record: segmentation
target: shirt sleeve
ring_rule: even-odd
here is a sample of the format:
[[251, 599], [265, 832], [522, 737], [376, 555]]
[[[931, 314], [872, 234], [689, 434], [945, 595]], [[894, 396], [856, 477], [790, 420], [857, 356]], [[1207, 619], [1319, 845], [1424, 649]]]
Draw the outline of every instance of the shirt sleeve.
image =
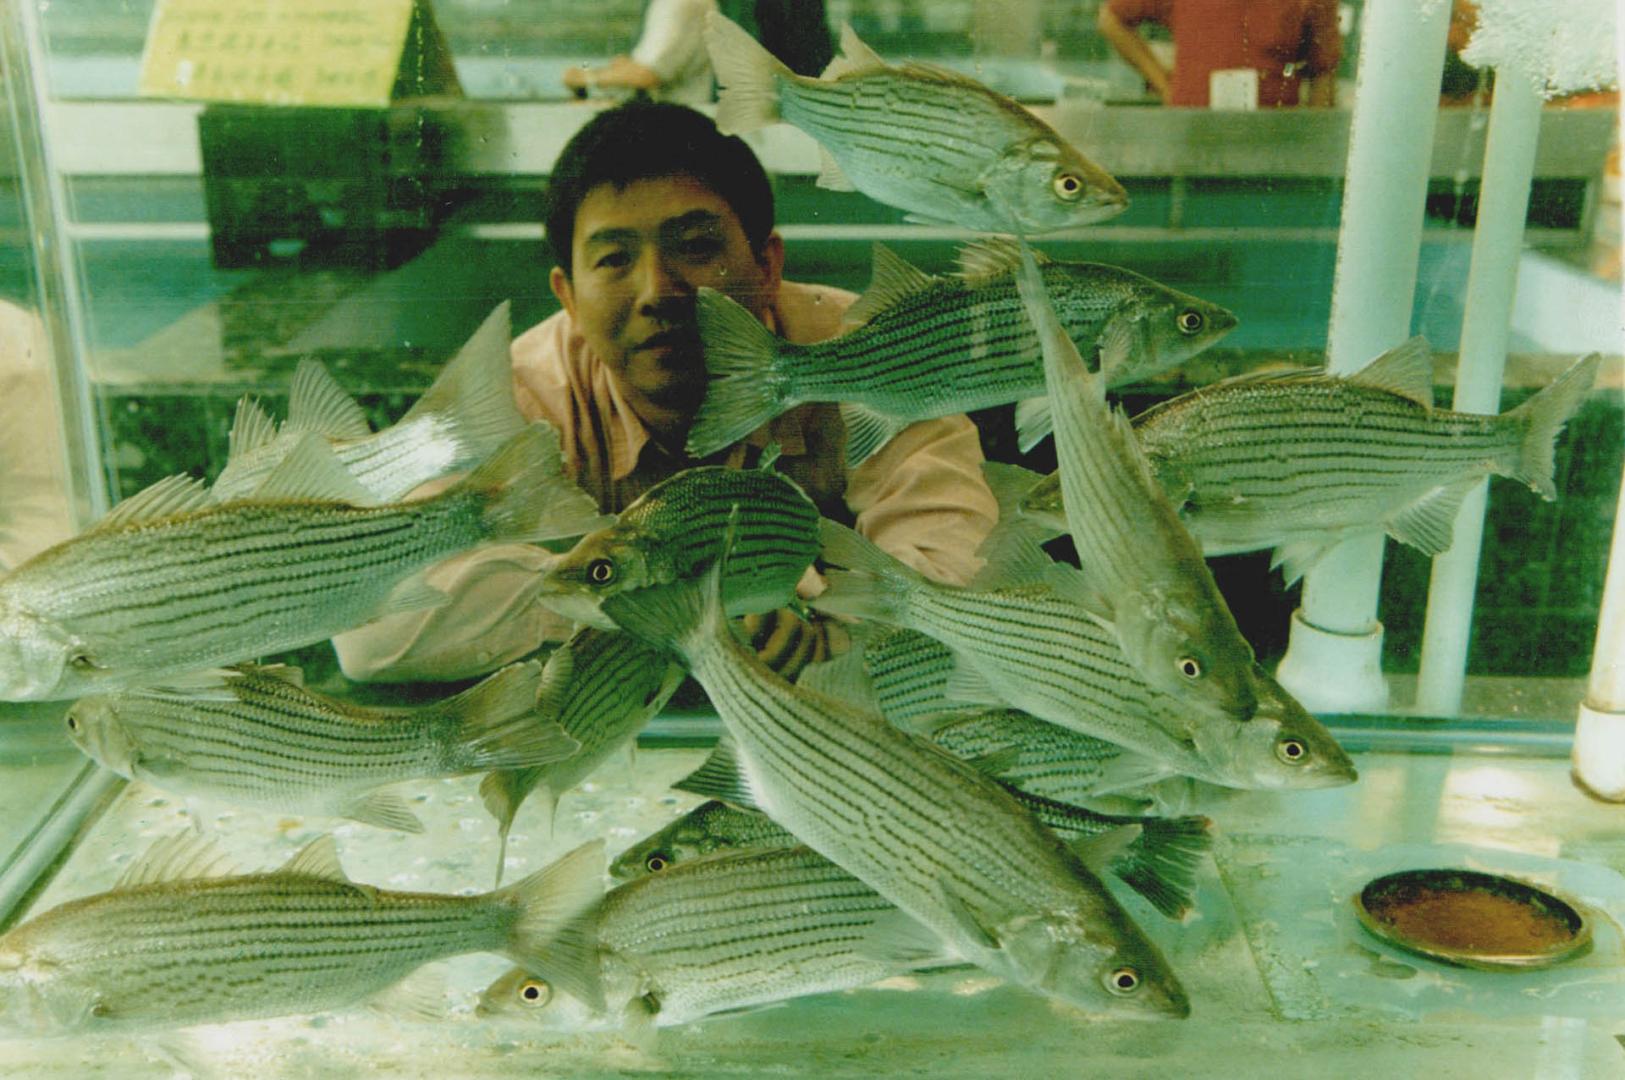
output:
[[550, 553], [528, 545], [502, 545], [483, 548], [438, 563], [425, 574], [426, 583], [448, 595], [448, 602], [433, 608], [390, 615], [332, 638], [341, 668], [348, 678], [358, 681], [443, 681], [480, 675], [533, 651], [544, 642], [567, 639], [574, 625], [537, 602], [542, 570]]
[[906, 428], [849, 475], [846, 501], [855, 514], [857, 531], [894, 556], [933, 579], [953, 584], [966, 584], [983, 564], [975, 552], [997, 521], [997, 504], [980, 471], [983, 458], [976, 426], [964, 415], [960, 415], [916, 423]]
[[632, 60], [654, 71], [662, 82], [671, 82], [698, 56], [705, 52], [703, 33], [705, 13], [709, 5], [702, 0], [653, 0], [647, 11], [642, 34], [630, 55]]

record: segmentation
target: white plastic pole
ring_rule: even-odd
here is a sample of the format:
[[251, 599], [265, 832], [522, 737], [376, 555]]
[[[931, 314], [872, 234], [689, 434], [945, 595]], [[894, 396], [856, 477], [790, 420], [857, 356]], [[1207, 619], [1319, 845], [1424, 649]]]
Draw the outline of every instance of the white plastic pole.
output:
[[[1453, 407], [1460, 412], [1498, 413], [1517, 275], [1543, 103], [1528, 72], [1513, 64], [1497, 67], [1477, 220], [1468, 279]], [[1451, 715], [1460, 712], [1487, 498], [1487, 479], [1469, 492], [1456, 519], [1452, 547], [1433, 561], [1416, 702], [1418, 711], [1432, 715]]]
[[[1349, 374], [1409, 336], [1450, 3], [1412, 0], [1373, 0], [1365, 6], [1328, 339], [1328, 370]], [[1277, 674], [1282, 684], [1313, 712], [1376, 710], [1386, 706], [1388, 693], [1380, 668], [1382, 629], [1376, 618], [1383, 540], [1382, 535], [1353, 540], [1337, 548], [1306, 576], [1302, 606], [1293, 615], [1289, 647]]]
[[1573, 750], [1574, 775], [1592, 792], [1605, 799], [1625, 802], [1625, 477], [1623, 477], [1617, 510], [1587, 696], [1580, 709]]

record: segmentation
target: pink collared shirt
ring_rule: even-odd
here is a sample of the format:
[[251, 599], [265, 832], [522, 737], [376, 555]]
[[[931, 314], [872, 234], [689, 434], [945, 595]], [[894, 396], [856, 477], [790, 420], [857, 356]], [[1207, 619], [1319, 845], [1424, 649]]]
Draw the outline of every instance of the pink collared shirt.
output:
[[[845, 468], [843, 428], [834, 405], [805, 405], [784, 414], [706, 462], [746, 467], [768, 442], [780, 447], [777, 467], [798, 481], [827, 516], [844, 520], [877, 545], [934, 579], [962, 585], [981, 567], [975, 551], [997, 520], [997, 505], [982, 476], [980, 441], [974, 425], [963, 415], [912, 424], [854, 470]], [[493, 545], [446, 561], [429, 570], [427, 581], [452, 597], [438, 608], [389, 616], [333, 639], [344, 671], [353, 680], [453, 679], [479, 674], [569, 635], [572, 625], [537, 602], [537, 585], [548, 553], [528, 545]], [[623, 397], [615, 379], [575, 332], [567, 313], [560, 312], [515, 338], [512, 348], [516, 401], [526, 418], [547, 420], [559, 429], [567, 469], [607, 512], [617, 512], [655, 482], [696, 462], [669, 453], [654, 441]], [[833, 288], [784, 282], [771, 314], [778, 333], [791, 343], [808, 344], [837, 335], [853, 294]], [[820, 583], [810, 571], [802, 592], [815, 592]]]

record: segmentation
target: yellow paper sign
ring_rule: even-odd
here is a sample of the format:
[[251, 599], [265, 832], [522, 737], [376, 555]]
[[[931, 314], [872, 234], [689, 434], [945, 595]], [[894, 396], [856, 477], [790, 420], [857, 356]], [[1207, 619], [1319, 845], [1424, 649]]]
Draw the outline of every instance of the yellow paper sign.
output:
[[158, 0], [139, 78], [142, 95], [216, 102], [238, 102], [280, 105], [385, 106], [390, 102], [413, 14], [414, 0]]

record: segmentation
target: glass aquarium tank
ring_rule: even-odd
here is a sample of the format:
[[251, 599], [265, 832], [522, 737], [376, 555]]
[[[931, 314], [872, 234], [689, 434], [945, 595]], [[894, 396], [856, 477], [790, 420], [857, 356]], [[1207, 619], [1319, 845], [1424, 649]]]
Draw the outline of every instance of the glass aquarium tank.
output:
[[11, 1076], [1187, 1075], [1601, 1077], [1625, 1072], [1625, 535], [1619, 528], [1625, 403], [1615, 5], [1377, 0], [1202, 5], [1131, 0], [607, 0], [21, 0], [0, 8], [0, 1073]]

